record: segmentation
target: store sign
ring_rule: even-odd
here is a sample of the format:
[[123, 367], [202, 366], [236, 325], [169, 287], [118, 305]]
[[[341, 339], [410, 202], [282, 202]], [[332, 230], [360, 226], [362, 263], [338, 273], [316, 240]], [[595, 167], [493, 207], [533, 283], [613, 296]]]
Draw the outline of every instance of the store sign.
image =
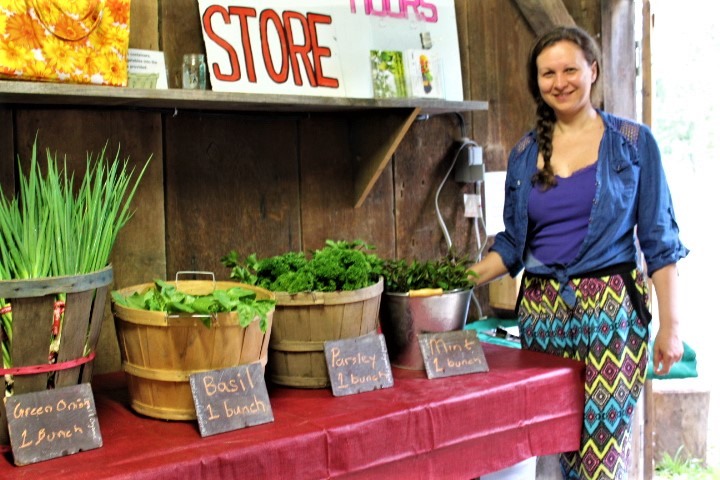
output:
[[200, 431], [203, 437], [216, 434], [274, 421], [268, 393], [264, 378], [262, 365], [258, 361], [250, 364], [223, 369], [198, 373], [190, 375], [190, 384]]
[[213, 91], [365, 98], [375, 97], [371, 57], [379, 52], [408, 52], [408, 58], [422, 51], [426, 53], [423, 66], [427, 81], [427, 58], [438, 59], [435, 78], [443, 80], [442, 97], [448, 100], [462, 101], [462, 83], [454, 0], [198, 0], [211, 84]]
[[103, 445], [93, 396], [90, 384], [85, 384], [10, 396], [5, 399], [5, 403], [10, 441], [15, 465], [21, 466], [97, 448]]
[[363, 336], [324, 342], [324, 350], [328, 372], [334, 396], [343, 396], [391, 387], [394, 385], [385, 339], [382, 334], [370, 333]]
[[429, 379], [440, 377], [445, 377], [478, 372], [488, 372], [488, 367], [481, 344], [474, 330], [462, 330], [438, 333], [429, 333], [417, 335], [427, 375]]

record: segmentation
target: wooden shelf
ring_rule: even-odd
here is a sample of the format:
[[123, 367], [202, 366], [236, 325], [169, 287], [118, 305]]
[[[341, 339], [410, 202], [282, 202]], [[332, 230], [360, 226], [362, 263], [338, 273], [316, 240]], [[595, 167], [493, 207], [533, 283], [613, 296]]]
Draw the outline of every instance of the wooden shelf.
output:
[[484, 101], [451, 101], [428, 99], [374, 99], [234, 93], [177, 89], [158, 90], [86, 85], [16, 81], [0, 81], [0, 102], [8, 104], [38, 104], [49, 105], [171, 109], [284, 112], [332, 112], [395, 109], [420, 109], [420, 114], [436, 114], [467, 111], [487, 110], [488, 104]]
[[0, 104], [109, 108], [128, 108], [166, 110], [182, 110], [279, 113], [302, 112], [352, 113], [350, 120], [351, 130], [351, 151], [358, 166], [355, 176], [355, 208], [362, 204], [417, 116], [488, 110], [488, 101], [448, 101], [437, 99], [370, 99], [236, 93], [175, 89], [160, 90], [99, 86], [0, 80]]

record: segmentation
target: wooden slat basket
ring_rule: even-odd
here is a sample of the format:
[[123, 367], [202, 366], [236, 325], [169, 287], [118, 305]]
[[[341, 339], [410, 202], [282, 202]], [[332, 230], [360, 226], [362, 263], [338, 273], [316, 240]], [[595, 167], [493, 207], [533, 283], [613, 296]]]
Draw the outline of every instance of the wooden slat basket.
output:
[[300, 388], [324, 388], [330, 385], [324, 353], [324, 342], [328, 340], [336, 340], [356, 337], [377, 331], [380, 302], [383, 286], [382, 278], [377, 284], [353, 291], [325, 292], [315, 292], [292, 294], [276, 292], [276, 307], [269, 351], [269, 379], [274, 383], [285, 386]]
[[[197, 419], [189, 381], [190, 375], [201, 372], [233, 367], [258, 361], [265, 367], [267, 363], [269, 342], [274, 312], [269, 313], [266, 333], [261, 332], [259, 318], [247, 327], [241, 327], [236, 313], [219, 313], [212, 320], [212, 325], [208, 327], [195, 315], [169, 315], [163, 312], [149, 311], [124, 307], [112, 301], [112, 305], [122, 362], [122, 367], [126, 374], [132, 409], [139, 413], [151, 417], [169, 420], [190, 420]], [[241, 287], [256, 292], [257, 299], [275, 299], [274, 294], [265, 289], [237, 282], [221, 281], [185, 280], [176, 282], [178, 290], [191, 294], [208, 294], [213, 288], [222, 289]], [[153, 287], [152, 282], [122, 289], [117, 292], [125, 297], [136, 292], [144, 292]]]
[[[101, 270], [83, 275], [51, 277], [38, 279], [0, 281], [0, 297], [3, 301], [3, 315], [11, 315], [12, 332], [7, 332], [4, 327], [5, 322], [0, 322], [0, 340], [13, 339], [9, 343], [12, 368], [3, 372], [9, 376], [0, 375], [0, 385], [4, 397], [10, 388], [13, 395], [69, 386], [90, 382], [92, 377], [93, 361], [103, 319], [108, 290], [113, 278], [112, 265]], [[9, 444], [4, 403], [0, 401], [0, 444]], [[58, 345], [53, 350], [58, 353], [50, 355], [52, 336]]]

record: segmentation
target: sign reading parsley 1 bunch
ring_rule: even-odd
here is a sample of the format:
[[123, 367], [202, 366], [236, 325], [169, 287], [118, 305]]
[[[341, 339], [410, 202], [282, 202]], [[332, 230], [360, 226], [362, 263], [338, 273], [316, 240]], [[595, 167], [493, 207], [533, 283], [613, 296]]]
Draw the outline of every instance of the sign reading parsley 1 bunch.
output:
[[[456, 101], [462, 101], [461, 69], [454, 0], [198, 0], [212, 89], [215, 91], [362, 98], [381, 96], [428, 96]], [[380, 95], [374, 85], [377, 81], [377, 52], [392, 52], [394, 56], [407, 57], [401, 71], [388, 76], [404, 78], [406, 85], [387, 89], [387, 95]], [[408, 59], [419, 58], [418, 52], [422, 53], [423, 63], [418, 62], [416, 79], [423, 87], [418, 89], [412, 87], [415, 67]], [[435, 63], [428, 65], [428, 59]]]

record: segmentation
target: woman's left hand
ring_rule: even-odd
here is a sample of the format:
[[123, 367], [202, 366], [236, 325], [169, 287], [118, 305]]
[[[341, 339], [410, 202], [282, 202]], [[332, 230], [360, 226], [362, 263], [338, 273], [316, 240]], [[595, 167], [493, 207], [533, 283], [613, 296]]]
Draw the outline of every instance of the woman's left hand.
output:
[[679, 335], [680, 313], [680, 308], [678, 300], [678, 277], [676, 264], [672, 263], [665, 266], [654, 272], [652, 280], [657, 296], [659, 320], [659, 328], [654, 342], [653, 353], [654, 364], [652, 369], [656, 375], [664, 375], [668, 374], [672, 365], [680, 360], [684, 352], [684, 347]]
[[680, 360], [684, 352], [684, 346], [679, 336], [674, 328], [665, 328], [661, 325], [655, 338], [653, 348], [653, 358], [654, 362], [653, 369], [654, 373], [658, 375], [664, 375], [668, 374], [672, 365]]

